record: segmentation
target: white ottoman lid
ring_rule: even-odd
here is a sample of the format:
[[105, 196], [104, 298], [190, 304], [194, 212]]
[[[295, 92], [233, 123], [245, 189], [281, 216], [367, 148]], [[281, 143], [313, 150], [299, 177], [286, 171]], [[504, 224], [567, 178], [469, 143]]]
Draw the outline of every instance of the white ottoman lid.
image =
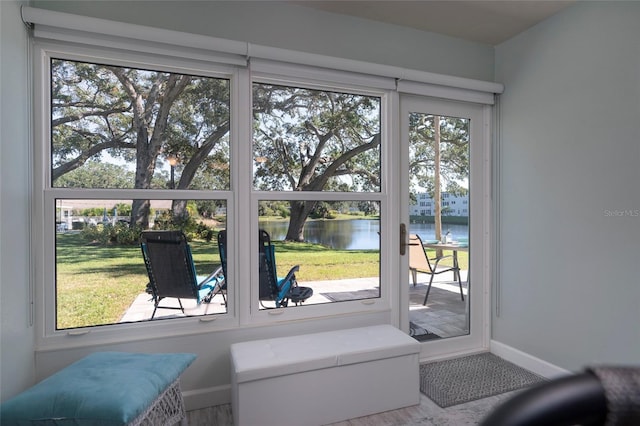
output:
[[420, 353], [420, 343], [391, 325], [377, 325], [366, 327], [331, 331], [311, 334], [243, 342], [231, 345], [231, 356], [234, 367], [235, 378], [238, 383], [278, 376], [375, 360]]

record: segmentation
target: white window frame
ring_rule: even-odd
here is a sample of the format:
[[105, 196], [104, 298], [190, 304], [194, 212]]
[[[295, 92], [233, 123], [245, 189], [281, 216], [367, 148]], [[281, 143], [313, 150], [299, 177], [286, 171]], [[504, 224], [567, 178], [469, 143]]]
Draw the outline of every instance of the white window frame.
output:
[[[393, 282], [390, 261], [389, 237], [391, 228], [389, 193], [389, 140], [395, 126], [393, 114], [387, 103], [392, 91], [386, 88], [379, 88], [381, 79], [363, 78], [361, 86], [354, 83], [358, 78], [349, 73], [314, 71], [313, 78], [290, 72], [286, 75], [275, 75], [271, 73], [252, 73], [243, 67], [206, 64], [174, 59], [101, 47], [74, 46], [61, 42], [39, 41], [35, 44], [35, 104], [39, 106], [35, 116], [35, 193], [42, 195], [36, 203], [35, 225], [40, 231], [33, 235], [43, 235], [43, 240], [33, 243], [40, 268], [36, 269], [38, 315], [42, 315], [38, 334], [40, 348], [103, 343], [107, 341], [123, 341], [174, 335], [195, 334], [243, 326], [352, 314], [391, 311], [392, 289], [387, 283]], [[222, 191], [52, 188], [50, 178], [51, 147], [50, 142], [50, 58], [190, 74], [230, 79], [231, 83], [231, 118], [230, 147], [232, 168], [230, 191]], [[153, 199], [219, 199], [227, 202], [228, 256], [227, 270], [229, 283], [251, 283], [250, 286], [229, 285], [227, 313], [152, 322], [123, 323], [61, 330], [56, 330], [55, 293], [55, 227], [50, 219], [55, 216], [55, 199], [122, 199], [149, 198], [150, 193]], [[339, 91], [381, 97], [381, 186], [379, 192], [348, 193], [332, 192], [269, 192], [252, 190], [252, 144], [240, 143], [251, 139], [252, 87], [253, 81], [332, 91]], [[257, 206], [259, 200], [294, 200], [348, 201], [369, 200], [379, 202], [381, 207], [380, 298], [304, 306], [298, 309], [257, 310], [258, 273], [257, 269], [258, 243], [256, 238], [258, 227]], [[239, 267], [239, 247], [250, 247], [253, 269]], [[346, 83], [338, 83], [342, 73]], [[366, 87], [373, 81], [376, 88]]]
[[[255, 266], [244, 272], [250, 272], [255, 279], [251, 280], [251, 291], [241, 295], [241, 324], [264, 324], [332, 316], [378, 312], [391, 312], [391, 285], [392, 279], [390, 263], [391, 251], [388, 241], [391, 224], [388, 176], [390, 176], [389, 147], [390, 136], [395, 126], [395, 118], [389, 106], [391, 92], [388, 88], [393, 86], [388, 79], [366, 77], [343, 72], [323, 70], [309, 67], [289, 64], [285, 65], [267, 61], [260, 61], [251, 64], [250, 90], [254, 83], [261, 83], [328, 91], [350, 93], [380, 98], [381, 140], [380, 148], [381, 180], [380, 190], [376, 192], [334, 192], [286, 191], [260, 191], [253, 189], [253, 161], [252, 144], [246, 147], [248, 151], [245, 163], [246, 169], [242, 176], [251, 190], [246, 194], [250, 205], [248, 210], [250, 226], [247, 235], [239, 235], [245, 246], [250, 248], [250, 264]], [[366, 200], [380, 202], [380, 225], [381, 233], [380, 256], [380, 297], [368, 299], [309, 305], [305, 305], [298, 309], [283, 308], [277, 309], [258, 309], [258, 240], [258, 202], [270, 200], [288, 201], [293, 200], [352, 201]], [[251, 127], [247, 131], [251, 136]]]
[[[35, 124], [34, 141], [34, 185], [35, 203], [34, 225], [33, 256], [37, 260], [35, 269], [38, 336], [38, 347], [42, 349], [88, 345], [113, 341], [127, 341], [174, 335], [196, 334], [238, 326], [237, 303], [238, 289], [231, 286], [228, 295], [227, 313], [181, 318], [159, 321], [145, 321], [56, 330], [56, 290], [55, 223], [50, 219], [55, 217], [55, 199], [150, 199], [161, 200], [190, 199], [225, 200], [227, 207], [227, 226], [231, 233], [236, 227], [235, 212], [236, 204], [234, 188], [237, 180], [232, 172], [230, 190], [200, 191], [189, 190], [95, 189], [53, 188], [50, 176], [51, 143], [50, 139], [51, 131], [50, 64], [52, 58], [91, 63], [106, 63], [117, 66], [148, 69], [226, 79], [230, 81], [231, 122], [230, 131], [230, 152], [233, 170], [237, 161], [238, 129], [237, 107], [239, 90], [240, 70], [229, 65], [209, 64], [205, 66], [200, 62], [162, 57], [147, 54], [100, 47], [77, 46], [65, 43], [38, 40], [34, 45], [34, 104], [39, 107], [34, 111]], [[235, 260], [231, 255], [228, 264], [228, 280], [235, 280]], [[227, 252], [234, 253], [235, 246], [231, 237]]]
[[[386, 318], [394, 325], [402, 325], [402, 286], [390, 284], [407, 275], [395, 251], [399, 247], [397, 226], [403, 217], [396, 189], [400, 164], [398, 142], [400, 131], [400, 92], [492, 105], [494, 93], [503, 93], [501, 84], [365, 62], [262, 46], [254, 44], [27, 7], [22, 7], [23, 20], [34, 25], [34, 158], [31, 167], [34, 178], [33, 199], [32, 257], [37, 323], [37, 346], [40, 351], [173, 336], [193, 335], [277, 322], [319, 318], [341, 320], [342, 315], [351, 314], [356, 322], [372, 318]], [[55, 322], [50, 310], [55, 309], [53, 278], [55, 269], [53, 217], [55, 210], [52, 199], [77, 196], [72, 190], [49, 187], [49, 80], [47, 55], [62, 58], [200, 75], [231, 76], [231, 122], [230, 149], [232, 170], [230, 191], [202, 192], [201, 198], [226, 200], [230, 236], [227, 249], [229, 254], [228, 272], [230, 283], [251, 283], [250, 291], [240, 291], [236, 285], [229, 288], [228, 314], [201, 317], [95, 327], [66, 331], [53, 331]], [[380, 93], [382, 98], [381, 192], [362, 194], [362, 198], [381, 201], [381, 250], [388, 250], [381, 257], [381, 295], [379, 299], [313, 306], [270, 313], [250, 311], [251, 297], [257, 290], [257, 261], [253, 270], [239, 266], [239, 254], [249, 248], [257, 260], [257, 200], [262, 199], [292, 199], [292, 194], [269, 194], [240, 188], [252, 189], [251, 137], [252, 79], [311, 87], [316, 84], [319, 89], [361, 90], [363, 94]], [[357, 200], [356, 193], [299, 194], [302, 199]], [[180, 197], [180, 191], [153, 191], [153, 198], [172, 199]], [[95, 198], [111, 197], [115, 193], [135, 197], [141, 192], [95, 191]], [[194, 192], [187, 192], [184, 198], [195, 198]], [[483, 194], [488, 194], [490, 186], [486, 183]], [[81, 198], [92, 198], [85, 193]]]

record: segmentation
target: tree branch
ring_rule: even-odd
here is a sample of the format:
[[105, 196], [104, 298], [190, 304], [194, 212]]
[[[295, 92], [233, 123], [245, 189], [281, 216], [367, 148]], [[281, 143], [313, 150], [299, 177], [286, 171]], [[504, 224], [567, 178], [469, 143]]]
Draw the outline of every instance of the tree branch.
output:
[[381, 139], [380, 134], [376, 134], [368, 143], [358, 146], [344, 153], [331, 163], [324, 172], [309, 183], [309, 185], [302, 190], [321, 190], [329, 179], [336, 174], [337, 171], [348, 161], [359, 154], [375, 148], [380, 145], [380, 141]]
[[52, 181], [53, 181], [62, 175], [78, 168], [85, 164], [88, 159], [106, 149], [118, 148], [135, 149], [134, 145], [126, 142], [121, 139], [117, 139], [113, 140], [108, 140], [92, 146], [86, 150], [81, 152], [79, 156], [57, 167], [52, 170]]
[[83, 113], [71, 115], [67, 115], [58, 119], [52, 120], [51, 124], [52, 128], [54, 128], [60, 125], [90, 117], [107, 117], [112, 114], [123, 113], [130, 110], [130, 107], [125, 108], [123, 107], [121, 108], [116, 108], [108, 110], [100, 111], [90, 111]]

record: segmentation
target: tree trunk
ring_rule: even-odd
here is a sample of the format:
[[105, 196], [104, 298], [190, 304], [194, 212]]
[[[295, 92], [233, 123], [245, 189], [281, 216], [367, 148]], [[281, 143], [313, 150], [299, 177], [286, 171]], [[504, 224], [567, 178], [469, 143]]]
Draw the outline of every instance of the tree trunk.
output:
[[[229, 130], [229, 123], [227, 122], [220, 126], [216, 131], [211, 134], [197, 151], [192, 155], [187, 163], [182, 168], [178, 182], [174, 182], [176, 189], [188, 189], [201, 164], [204, 162], [215, 146], [220, 140]], [[189, 217], [189, 213], [187, 209], [187, 200], [172, 200], [172, 219], [175, 224], [182, 224], [186, 222]]]
[[[165, 91], [157, 106], [157, 111], [154, 125], [149, 121], [153, 116], [153, 111], [156, 107], [156, 97], [149, 97], [146, 101], [122, 70], [118, 68], [111, 69], [120, 80], [132, 101], [133, 109], [133, 115], [132, 126], [136, 133], [136, 171], [134, 188], [151, 189], [151, 183], [155, 170], [155, 163], [162, 149], [162, 143], [167, 126], [168, 118], [173, 104], [190, 82], [190, 77], [171, 74], [167, 82]], [[131, 221], [131, 226], [136, 225], [140, 226], [144, 229], [148, 229], [150, 209], [150, 200], [135, 200], [132, 204]], [[148, 131], [153, 126], [153, 132]]]
[[[136, 171], [134, 188], [150, 188], [151, 180], [155, 170], [155, 160], [156, 156], [151, 154], [146, 150], [141, 150], [140, 146], [146, 146], [146, 142], [148, 134], [144, 127], [138, 130], [137, 140], [137, 152]], [[136, 226], [147, 230], [149, 226], [150, 204], [150, 200], [133, 200], [130, 221], [130, 227]]]
[[288, 241], [303, 242], [304, 240], [304, 226], [309, 214], [316, 203], [312, 201], [290, 201], [290, 221], [285, 239]]
[[149, 229], [150, 200], [141, 200], [137, 199], [132, 201], [132, 209], [131, 214], [130, 227], [136, 226], [145, 229]]
[[188, 219], [189, 215], [187, 208], [187, 200], [172, 200], [172, 216], [173, 214], [172, 221], [173, 223], [179, 225], [186, 223], [187, 219]]
[[[434, 191], [434, 209], [435, 231], [435, 236], [436, 240], [442, 241], [441, 193], [440, 172], [440, 116], [436, 115], [434, 118]], [[443, 256], [442, 250], [436, 250], [436, 256], [438, 258]]]

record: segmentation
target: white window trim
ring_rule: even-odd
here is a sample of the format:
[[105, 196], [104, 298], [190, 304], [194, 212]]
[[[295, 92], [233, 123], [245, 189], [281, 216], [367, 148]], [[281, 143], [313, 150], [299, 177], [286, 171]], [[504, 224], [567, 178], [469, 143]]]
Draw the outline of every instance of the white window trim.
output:
[[[39, 350], [75, 347], [162, 337], [190, 335], [237, 327], [239, 323], [237, 312], [237, 288], [232, 288], [228, 293], [227, 313], [150, 322], [123, 323], [64, 330], [55, 330], [55, 234], [50, 218], [55, 217], [55, 198], [108, 199], [122, 199], [149, 198], [150, 190], [153, 199], [221, 199], [227, 202], [227, 217], [229, 230], [236, 228], [234, 190], [206, 191], [183, 190], [97, 189], [51, 188], [49, 168], [51, 155], [50, 136], [50, 58], [91, 62], [107, 62], [114, 65], [140, 68], [142, 64], [160, 71], [167, 71], [229, 79], [231, 83], [231, 104], [233, 109], [237, 104], [239, 71], [227, 65], [204, 69], [198, 61], [191, 62], [183, 60], [179, 65], [176, 59], [139, 54], [128, 56], [129, 52], [97, 47], [92, 49], [86, 46], [79, 47], [57, 42], [38, 40], [34, 46], [34, 76], [35, 112], [34, 153], [34, 230], [32, 244], [33, 257], [36, 261], [35, 273], [37, 333], [37, 346]], [[233, 126], [237, 126], [238, 118], [232, 115], [232, 128], [230, 133], [231, 155], [235, 158], [239, 137]], [[230, 258], [228, 275], [230, 280], [234, 279], [234, 260]], [[228, 249], [235, 250], [235, 244], [231, 240]], [[235, 183], [232, 175], [231, 189]]]
[[[40, 325], [38, 348], [42, 350], [60, 347], [78, 346], [176, 335], [195, 334], [250, 325], [391, 310], [390, 286], [381, 284], [381, 298], [345, 302], [336, 304], [305, 305], [303, 309], [250, 310], [256, 306], [253, 296], [257, 293], [257, 279], [251, 280], [252, 273], [257, 278], [257, 266], [254, 272], [239, 267], [239, 247], [252, 247], [253, 264], [257, 265], [257, 210], [257, 199], [371, 200], [379, 201], [384, 213], [390, 210], [385, 206], [389, 185], [383, 177], [380, 192], [354, 193], [323, 192], [319, 193], [241, 191], [237, 188], [252, 188], [251, 144], [241, 144], [239, 140], [250, 140], [252, 125], [239, 114], [251, 117], [251, 74], [244, 67], [236, 70], [226, 64], [214, 70], [202, 68], [199, 61], [193, 63], [168, 58], [122, 52], [118, 49], [70, 45], [46, 40], [36, 42], [37, 105], [41, 106], [36, 116], [37, 130], [35, 136], [36, 149], [37, 193], [43, 194], [35, 210], [44, 214], [36, 218], [44, 240], [39, 243], [33, 242], [41, 272], [36, 275], [39, 315], [43, 315]], [[149, 190], [115, 190], [103, 189], [85, 190], [51, 187], [49, 170], [50, 148], [50, 58], [91, 62], [105, 62], [116, 65], [140, 68], [141, 64], [159, 70], [231, 79], [232, 115], [231, 148], [233, 167], [230, 191], [152, 190], [153, 199], [224, 199], [227, 203], [228, 230], [237, 230], [237, 237], [229, 239], [228, 251], [229, 255], [228, 272], [230, 282], [252, 282], [251, 290], [230, 285], [228, 313], [191, 318], [173, 319], [169, 321], [115, 324], [66, 330], [55, 330], [55, 236], [48, 219], [54, 216], [54, 200], [58, 198], [117, 199], [149, 198]], [[381, 147], [381, 157], [383, 168], [392, 121], [392, 115], [384, 100], [391, 91], [367, 88], [366, 84], [354, 85], [354, 76], [349, 74], [345, 82], [339, 82], [338, 73], [330, 72], [326, 83], [321, 82], [322, 72], [317, 72], [312, 81], [305, 81], [304, 76], [294, 73], [276, 78], [279, 84], [292, 84], [324, 90], [341, 90], [380, 97], [383, 135]], [[386, 257], [381, 252], [381, 283], [393, 282], [389, 269], [382, 260]], [[244, 236], [237, 225], [243, 223], [252, 223], [253, 232]], [[274, 75], [262, 76], [256, 76], [261, 82], [274, 81]], [[239, 211], [251, 211], [249, 216], [235, 216]], [[390, 229], [389, 221], [381, 221], [381, 228]], [[249, 198], [243, 198], [242, 193], [250, 193]], [[252, 206], [246, 209], [234, 206]], [[382, 176], [390, 174], [385, 169]]]
[[[381, 186], [379, 192], [319, 192], [297, 191], [261, 191], [251, 190], [250, 195], [250, 232], [246, 240], [242, 240], [251, 251], [250, 264], [254, 265], [253, 272], [257, 277], [258, 271], [258, 202], [264, 200], [303, 200], [348, 201], [369, 200], [381, 202], [381, 235], [385, 238], [391, 228], [389, 210], [390, 203], [387, 178], [390, 174], [390, 165], [385, 160], [388, 156], [391, 131], [395, 126], [389, 105], [391, 81], [387, 79], [374, 78], [331, 70], [315, 69], [306, 66], [288, 65], [260, 62], [257, 66], [252, 60], [250, 68], [252, 83], [267, 83], [320, 90], [339, 91], [369, 96], [380, 97], [381, 139]], [[391, 286], [386, 283], [393, 283], [389, 259], [391, 249], [381, 241], [380, 250], [380, 298], [312, 305], [304, 305], [304, 309], [274, 309], [260, 310], [257, 305], [258, 281], [252, 282], [250, 297], [244, 301], [245, 310], [241, 312], [241, 324], [260, 324], [284, 321], [375, 312], [389, 312], [393, 309], [391, 303]], [[252, 153], [249, 152], [245, 171], [248, 187], [252, 189]]]

